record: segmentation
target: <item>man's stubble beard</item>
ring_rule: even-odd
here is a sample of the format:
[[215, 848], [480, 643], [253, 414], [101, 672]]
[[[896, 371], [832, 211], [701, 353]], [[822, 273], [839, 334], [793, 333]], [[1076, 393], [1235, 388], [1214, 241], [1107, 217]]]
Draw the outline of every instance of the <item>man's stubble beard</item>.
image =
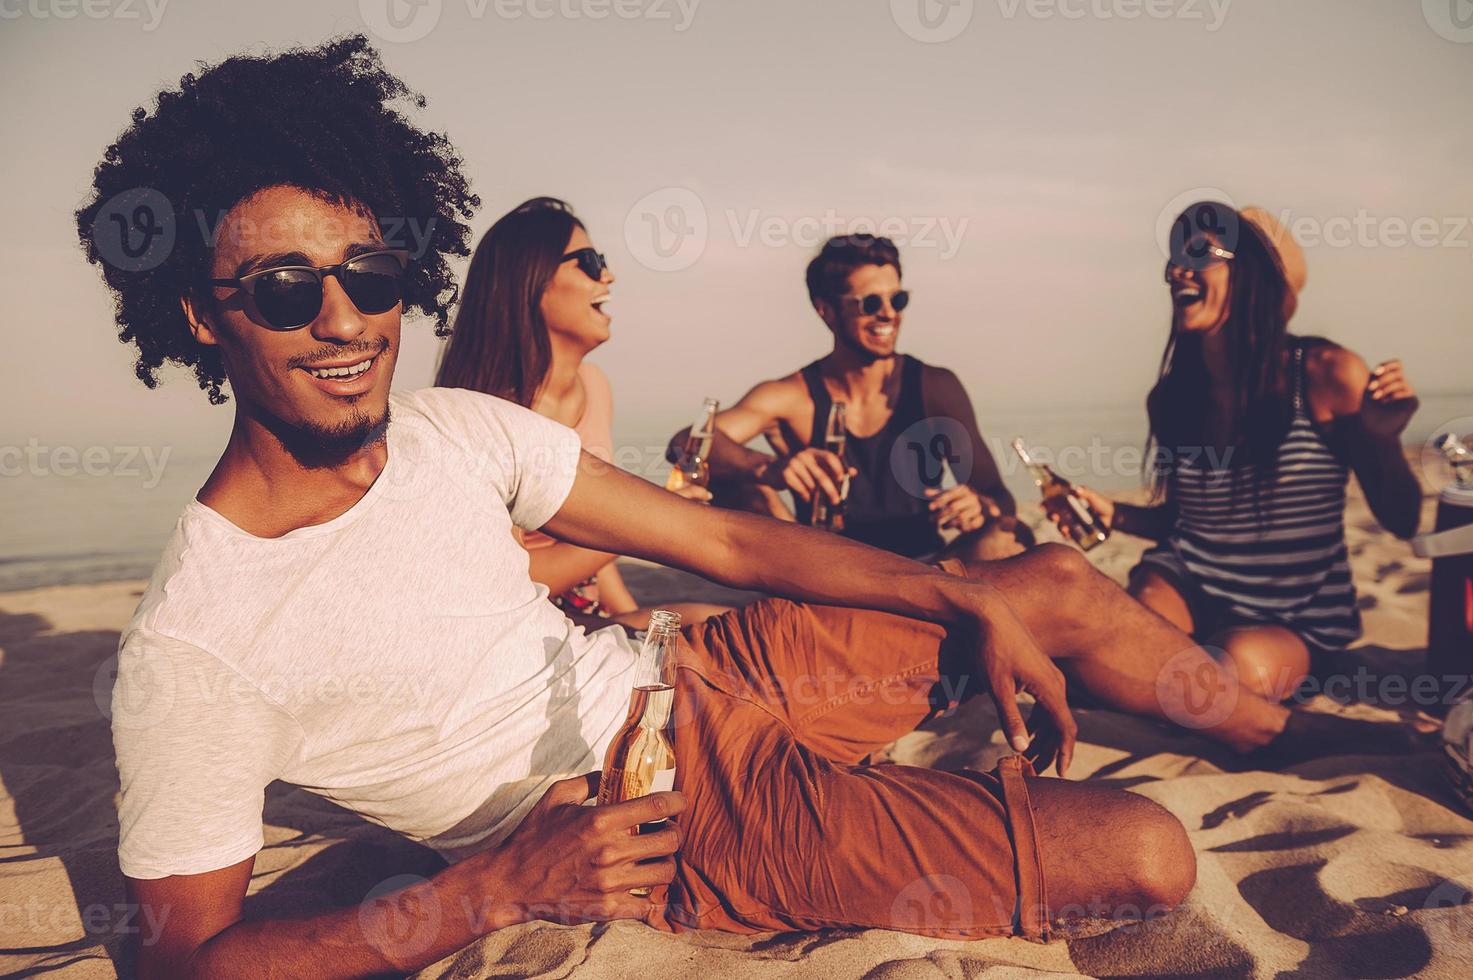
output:
[[286, 451], [305, 469], [330, 468], [344, 463], [355, 454], [385, 439], [390, 420], [390, 408], [386, 401], [382, 416], [376, 418], [367, 414], [357, 404], [352, 404], [349, 416], [336, 425], [324, 426], [309, 422], [293, 424], [263, 412], [260, 421], [278, 440]]
[[871, 364], [883, 360], [891, 360], [898, 356], [898, 352], [893, 346], [889, 353], [877, 353], [863, 346], [861, 342], [846, 330], [841, 329], [834, 332], [841, 346], [851, 353], [862, 359], [865, 365]]

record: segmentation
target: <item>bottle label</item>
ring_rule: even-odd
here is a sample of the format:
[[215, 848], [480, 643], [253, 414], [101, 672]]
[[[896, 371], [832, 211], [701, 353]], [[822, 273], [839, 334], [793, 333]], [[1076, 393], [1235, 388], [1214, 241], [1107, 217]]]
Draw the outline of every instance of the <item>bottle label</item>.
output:
[[1093, 528], [1095, 521], [1092, 513], [1082, 501], [1075, 495], [1071, 493], [1067, 495], [1068, 503], [1075, 515], [1086, 528]]
[[[674, 766], [669, 768], [656, 770], [653, 775], [650, 784], [649, 793], [673, 790], [674, 780], [676, 770]], [[641, 824], [638, 829], [638, 833], [645, 834], [658, 832], [666, 828], [668, 824], [668, 819], [661, 819]]]

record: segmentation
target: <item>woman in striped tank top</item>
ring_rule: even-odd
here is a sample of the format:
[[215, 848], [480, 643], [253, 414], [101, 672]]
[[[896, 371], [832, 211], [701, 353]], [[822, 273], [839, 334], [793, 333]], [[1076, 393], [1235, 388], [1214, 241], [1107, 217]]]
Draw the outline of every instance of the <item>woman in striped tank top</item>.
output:
[[1084, 490], [1112, 528], [1158, 541], [1131, 574], [1132, 595], [1235, 665], [1245, 688], [1273, 701], [1288, 699], [1323, 656], [1340, 650], [1360, 636], [1360, 615], [1348, 563], [1344, 526], [1347, 477], [1354, 471], [1378, 520], [1400, 538], [1415, 534], [1422, 495], [1399, 439], [1419, 403], [1396, 360], [1372, 369], [1355, 353], [1324, 339], [1291, 336], [1286, 329], [1306, 277], [1303, 255], [1292, 238], [1266, 211], [1203, 202], [1176, 219], [1166, 276], [1173, 302], [1173, 325], [1157, 384], [1148, 398], [1155, 503], [1149, 508], [1119, 504]]

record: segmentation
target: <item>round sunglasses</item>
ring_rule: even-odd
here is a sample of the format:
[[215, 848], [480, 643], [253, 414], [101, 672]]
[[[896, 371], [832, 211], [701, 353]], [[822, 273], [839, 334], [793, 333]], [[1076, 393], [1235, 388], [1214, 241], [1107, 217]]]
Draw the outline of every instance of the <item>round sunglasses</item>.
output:
[[1166, 279], [1171, 280], [1173, 269], [1185, 269], [1201, 271], [1214, 265], [1232, 261], [1236, 258], [1236, 253], [1220, 246], [1206, 236], [1198, 235], [1185, 242], [1172, 241], [1166, 269]]
[[320, 313], [324, 301], [323, 279], [334, 275], [345, 293], [360, 312], [371, 315], [387, 312], [401, 302], [403, 294], [403, 280], [408, 264], [408, 250], [382, 250], [357, 255], [341, 263], [321, 267], [299, 266], [276, 266], [233, 278], [209, 279], [211, 285], [240, 289], [248, 296], [268, 329], [280, 331], [299, 329], [315, 321]]
[[[851, 294], [840, 295], [838, 299], [856, 301], [862, 313], [866, 315], [873, 316], [881, 312], [885, 303], [885, 296], [877, 292], [862, 296]], [[890, 305], [895, 313], [899, 313], [906, 309], [909, 303], [910, 295], [909, 290], [899, 290], [889, 296]]]
[[605, 256], [591, 247], [586, 247], [563, 254], [559, 264], [575, 259], [581, 271], [591, 279], [597, 282], [601, 282], [604, 273], [609, 267]]

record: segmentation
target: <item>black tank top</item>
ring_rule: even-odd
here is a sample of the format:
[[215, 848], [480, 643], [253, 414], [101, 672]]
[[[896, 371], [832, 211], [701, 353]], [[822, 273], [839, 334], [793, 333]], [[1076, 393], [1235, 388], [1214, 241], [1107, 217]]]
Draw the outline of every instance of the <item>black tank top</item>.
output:
[[[844, 458], [858, 473], [851, 479], [845, 514], [845, 536], [910, 558], [937, 552], [945, 544], [933, 526], [927, 500], [902, 487], [892, 468], [892, 451], [901, 434], [926, 418], [922, 386], [923, 362], [902, 354], [900, 389], [892, 416], [881, 430], [868, 438], [848, 437]], [[803, 368], [801, 372], [814, 405], [814, 422], [808, 445], [822, 449], [832, 399], [822, 379], [818, 361]], [[812, 509], [801, 500], [795, 500], [798, 521], [809, 524]]]

